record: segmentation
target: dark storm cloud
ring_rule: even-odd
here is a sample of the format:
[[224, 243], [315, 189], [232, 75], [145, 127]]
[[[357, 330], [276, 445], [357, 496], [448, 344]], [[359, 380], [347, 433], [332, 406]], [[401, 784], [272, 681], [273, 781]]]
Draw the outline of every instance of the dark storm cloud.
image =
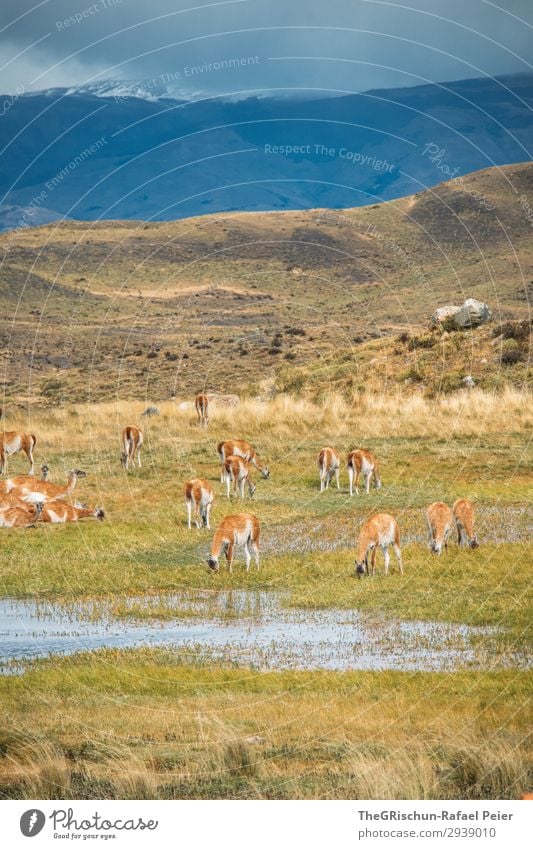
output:
[[352, 91], [433, 81], [531, 71], [533, 60], [533, 5], [530, 0], [505, 0], [505, 11], [495, 3], [477, 0], [405, 0], [403, 5], [397, 0], [238, 0], [214, 3], [203, 0], [100, 0], [3, 0], [0, 11], [1, 47], [0, 60], [2, 92], [84, 84], [104, 79], [149, 80], [155, 86], [165, 82], [178, 91], [214, 94], [260, 90]]

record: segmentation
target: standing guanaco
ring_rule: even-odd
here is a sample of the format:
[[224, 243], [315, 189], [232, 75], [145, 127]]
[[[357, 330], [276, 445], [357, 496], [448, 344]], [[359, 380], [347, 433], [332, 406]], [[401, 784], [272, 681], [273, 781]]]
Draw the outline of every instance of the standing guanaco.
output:
[[234, 554], [234, 546], [239, 545], [244, 545], [247, 572], [250, 567], [250, 563], [253, 555], [257, 570], [259, 567], [259, 549], [260, 527], [259, 521], [254, 514], [240, 514], [226, 517], [217, 528], [212, 542], [211, 553], [207, 561], [210, 568], [214, 571], [219, 571], [219, 557], [224, 553], [231, 573]]
[[13, 431], [7, 431], [0, 434], [0, 474], [5, 474], [7, 463], [7, 457], [12, 455], [22, 450], [26, 455], [30, 464], [29, 473], [32, 476], [34, 472], [34, 463], [33, 450], [36, 444], [37, 438], [33, 433], [29, 433]]
[[244, 440], [229, 440], [218, 443], [217, 447], [217, 451], [221, 465], [221, 482], [224, 483], [225, 477], [224, 463], [231, 456], [237, 456], [254, 465], [261, 474], [263, 478], [268, 479], [270, 474], [268, 466], [262, 466], [258, 457], [252, 445]]
[[199, 426], [207, 427], [209, 424], [208, 410], [209, 406], [208, 398], [206, 394], [202, 393], [197, 393], [195, 400], [195, 407], [198, 419]]
[[322, 492], [329, 487], [329, 483], [335, 475], [337, 488], [340, 489], [339, 474], [340, 476], [340, 457], [337, 451], [330, 447], [324, 447], [320, 452], [317, 459], [320, 481], [320, 491]]
[[231, 483], [233, 483], [234, 492], [239, 494], [242, 499], [244, 495], [245, 484], [248, 488], [249, 497], [252, 497], [257, 489], [251, 477], [249, 464], [242, 458], [232, 455], [225, 460], [224, 467], [224, 476], [226, 487], [227, 497], [230, 498], [230, 493]]
[[141, 468], [141, 448], [143, 444], [143, 433], [136, 425], [128, 425], [123, 429], [122, 438], [123, 452], [121, 456], [121, 463], [127, 471], [130, 460], [134, 463], [136, 457], [138, 467]]
[[211, 485], [207, 480], [194, 478], [186, 482], [184, 486], [184, 494], [188, 518], [188, 528], [191, 529], [191, 519], [193, 514], [197, 528], [201, 527], [200, 522], [210, 530], [210, 514], [214, 498], [214, 491]]
[[447, 552], [448, 547], [448, 538], [452, 528], [453, 520], [452, 510], [443, 502], [434, 502], [426, 508], [426, 517], [428, 529], [428, 536], [429, 546], [432, 552], [440, 556], [443, 546]]
[[353, 496], [353, 489], [355, 485], [356, 494], [359, 495], [358, 483], [361, 473], [363, 477], [366, 494], [369, 494], [371, 478], [374, 477], [374, 485], [376, 489], [381, 489], [381, 480], [378, 461], [372, 452], [362, 449], [357, 449], [348, 454], [347, 464], [349, 479], [350, 496]]
[[475, 548], [479, 546], [478, 540], [474, 530], [474, 523], [475, 513], [473, 504], [468, 499], [457, 499], [452, 507], [458, 534], [458, 545], [466, 544], [471, 548]]
[[394, 517], [386, 513], [378, 513], [369, 518], [363, 525], [359, 535], [357, 553], [355, 564], [357, 575], [369, 574], [368, 556], [371, 551], [371, 561], [372, 575], [375, 575], [375, 566], [377, 547], [381, 548], [384, 554], [384, 565], [385, 575], [388, 575], [390, 556], [387, 548], [392, 545], [397, 559], [399, 571], [403, 576], [403, 569], [400, 545], [400, 535], [398, 525]]

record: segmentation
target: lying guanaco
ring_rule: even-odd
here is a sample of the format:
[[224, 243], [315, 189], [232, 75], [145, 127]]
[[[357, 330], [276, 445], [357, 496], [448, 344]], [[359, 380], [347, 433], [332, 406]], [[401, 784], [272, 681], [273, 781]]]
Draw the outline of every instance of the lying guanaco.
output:
[[0, 528], [29, 527], [33, 527], [39, 518], [43, 506], [41, 502], [33, 504], [26, 504], [22, 503], [10, 505], [0, 509]]
[[224, 553], [231, 573], [234, 554], [234, 546], [239, 545], [244, 545], [247, 572], [250, 567], [250, 563], [253, 555], [257, 569], [259, 569], [259, 549], [260, 527], [258, 518], [251, 514], [240, 514], [226, 517], [217, 528], [212, 543], [210, 556], [207, 561], [210, 568], [214, 571], [219, 571], [219, 557]]
[[428, 536], [429, 546], [432, 552], [440, 556], [443, 546], [447, 552], [448, 546], [448, 538], [452, 528], [453, 520], [452, 510], [443, 502], [433, 502], [426, 510], [426, 517], [428, 529]]
[[78, 479], [86, 477], [86, 473], [78, 469], [73, 469], [68, 474], [68, 480], [66, 485], [61, 485], [29, 477], [21, 484], [12, 488], [11, 493], [16, 496], [27, 502], [35, 503], [40, 502], [50, 502], [55, 501], [72, 494], [76, 486]]
[[386, 513], [380, 513], [372, 516], [363, 524], [359, 536], [357, 554], [355, 563], [357, 575], [369, 574], [368, 556], [371, 552], [371, 563], [372, 575], [375, 575], [375, 565], [377, 549], [379, 547], [384, 551], [384, 573], [388, 576], [390, 556], [387, 548], [392, 545], [397, 559], [399, 571], [403, 576], [403, 569], [400, 545], [400, 535], [398, 525], [394, 517]]
[[249, 497], [252, 497], [256, 490], [256, 485], [254, 484], [250, 474], [250, 468], [248, 463], [240, 457], [232, 455], [225, 460], [224, 467], [224, 477], [226, 485], [227, 497], [230, 498], [230, 493], [231, 483], [233, 483], [234, 492], [244, 499], [244, 494], [245, 484], [248, 488]]
[[262, 466], [258, 457], [252, 445], [244, 440], [228, 440], [218, 443], [217, 450], [221, 465], [221, 482], [224, 483], [225, 477], [225, 472], [224, 465], [227, 459], [231, 456], [237, 456], [254, 465], [261, 474], [264, 479], [268, 479], [270, 474], [268, 466]]
[[354, 485], [356, 494], [359, 495], [358, 483], [360, 475], [362, 474], [366, 493], [369, 494], [371, 478], [374, 478], [374, 485], [376, 489], [381, 489], [381, 481], [378, 462], [375, 456], [372, 452], [362, 449], [357, 449], [348, 454], [347, 464], [349, 479], [350, 496], [353, 496], [353, 491]]
[[210, 514], [214, 498], [214, 491], [208, 480], [195, 478], [186, 482], [184, 486], [184, 494], [188, 518], [188, 528], [191, 529], [191, 519], [193, 514], [197, 528], [201, 528], [201, 524], [210, 529]]
[[12, 455], [22, 450], [26, 455], [30, 464], [29, 473], [32, 476], [34, 472], [34, 463], [33, 450], [36, 444], [37, 438], [33, 433], [29, 433], [13, 431], [7, 431], [0, 434], [0, 474], [5, 474], [7, 462], [7, 457]]
[[340, 489], [339, 474], [340, 476], [340, 457], [337, 451], [330, 447], [325, 447], [320, 452], [317, 459], [320, 481], [320, 491], [322, 492], [329, 487], [329, 483], [335, 475], [337, 488]]
[[130, 460], [133, 464], [136, 457], [138, 467], [141, 468], [141, 448], [143, 444], [143, 433], [136, 425], [130, 425], [123, 428], [122, 437], [123, 452], [121, 456], [121, 463], [127, 471]]
[[199, 426], [207, 427], [209, 424], [208, 410], [209, 406], [208, 398], [206, 394], [202, 393], [197, 393], [195, 400], [195, 407], [198, 419]]
[[104, 510], [100, 507], [92, 508], [83, 507], [78, 504], [72, 505], [60, 500], [57, 500], [51, 503], [45, 503], [42, 507], [42, 511], [38, 520], [42, 522], [51, 523], [59, 523], [76, 522], [82, 519], [89, 518], [94, 518], [98, 520], [104, 520], [105, 516]]
[[[16, 488], [28, 485], [31, 489], [36, 485], [36, 478], [32, 475], [17, 475], [0, 481], [0, 497], [11, 492]], [[47, 465], [41, 465], [41, 481], [48, 481], [49, 477], [49, 469]]]
[[474, 530], [474, 523], [475, 513], [473, 504], [468, 499], [457, 499], [452, 507], [458, 534], [458, 545], [466, 544], [471, 548], [475, 548], [479, 546], [478, 540]]

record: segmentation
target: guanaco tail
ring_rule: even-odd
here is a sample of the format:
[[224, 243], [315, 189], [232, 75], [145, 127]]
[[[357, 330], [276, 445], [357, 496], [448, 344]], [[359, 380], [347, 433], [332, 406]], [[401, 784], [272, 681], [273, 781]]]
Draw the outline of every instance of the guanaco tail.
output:
[[225, 482], [225, 462], [231, 456], [239, 457], [249, 463], [253, 464], [260, 473], [264, 479], [268, 479], [270, 475], [268, 466], [262, 466], [260, 461], [253, 447], [247, 442], [243, 440], [228, 440], [218, 443], [217, 447], [217, 451], [221, 465], [221, 483]]
[[428, 531], [428, 540], [431, 551], [437, 555], [441, 554], [443, 547], [448, 551], [448, 538], [452, 528], [453, 522], [453, 517], [452, 510], [443, 502], [434, 502], [426, 508], [426, 516]]
[[473, 504], [468, 499], [457, 499], [452, 507], [458, 534], [458, 545], [467, 544], [471, 549], [480, 546], [474, 530], [474, 523], [475, 513]]
[[216, 529], [211, 548], [211, 553], [207, 561], [210, 568], [214, 571], [219, 571], [219, 558], [224, 552], [230, 573], [231, 572], [234, 555], [234, 549], [236, 545], [243, 545], [246, 563], [246, 571], [249, 570], [252, 557], [254, 558], [256, 568], [259, 569], [259, 549], [260, 527], [259, 521], [254, 514], [240, 514], [225, 517]]
[[337, 451], [330, 447], [324, 447], [319, 454], [317, 460], [320, 482], [320, 491], [322, 492], [329, 488], [329, 484], [333, 477], [336, 478], [337, 489], [340, 489], [340, 483], [339, 479], [340, 471], [340, 457]]
[[128, 425], [123, 429], [122, 438], [123, 452], [121, 456], [121, 462], [125, 469], [128, 469], [129, 462], [135, 463], [136, 458], [139, 469], [141, 466], [141, 448], [143, 444], [143, 433], [136, 425]]
[[358, 449], [348, 453], [347, 464], [349, 479], [350, 496], [353, 496], [353, 488], [355, 487], [356, 494], [359, 495], [358, 485], [360, 476], [362, 475], [366, 493], [369, 494], [371, 480], [374, 479], [374, 485], [376, 489], [381, 489], [381, 480], [378, 461], [372, 452], [362, 449]]
[[385, 575], [388, 575], [390, 556], [387, 548], [392, 544], [400, 573], [403, 574], [403, 569], [400, 545], [400, 535], [398, 525], [394, 517], [386, 513], [380, 513], [372, 516], [363, 524], [359, 535], [357, 553], [355, 564], [357, 575], [369, 574], [368, 556], [370, 552], [372, 575], [375, 575], [375, 566], [377, 547], [381, 548], [384, 554], [384, 565]]
[[208, 410], [209, 406], [208, 398], [206, 394], [202, 393], [197, 393], [195, 400], [195, 407], [198, 419], [199, 426], [207, 427], [209, 424]]
[[186, 482], [184, 486], [184, 496], [187, 510], [188, 522], [188, 528], [191, 529], [191, 519], [193, 515], [197, 528], [201, 528], [201, 524], [210, 529], [210, 514], [214, 498], [214, 491], [208, 480], [195, 478]]

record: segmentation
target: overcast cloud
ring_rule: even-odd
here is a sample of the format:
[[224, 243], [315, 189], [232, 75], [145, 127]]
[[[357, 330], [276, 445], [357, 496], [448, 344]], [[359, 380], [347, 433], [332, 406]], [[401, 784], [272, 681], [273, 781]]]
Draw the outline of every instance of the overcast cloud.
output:
[[483, 0], [376, 0], [231, 0], [215, 3], [198, 0], [93, 0], [2, 0], [0, 11], [0, 89], [2, 93], [93, 83], [106, 79], [143, 80], [166, 83], [176, 92], [209, 94], [284, 93], [297, 89], [303, 93], [353, 91], [483, 76], [533, 71], [533, 3], [529, 0], [501, 0], [501, 5]]

